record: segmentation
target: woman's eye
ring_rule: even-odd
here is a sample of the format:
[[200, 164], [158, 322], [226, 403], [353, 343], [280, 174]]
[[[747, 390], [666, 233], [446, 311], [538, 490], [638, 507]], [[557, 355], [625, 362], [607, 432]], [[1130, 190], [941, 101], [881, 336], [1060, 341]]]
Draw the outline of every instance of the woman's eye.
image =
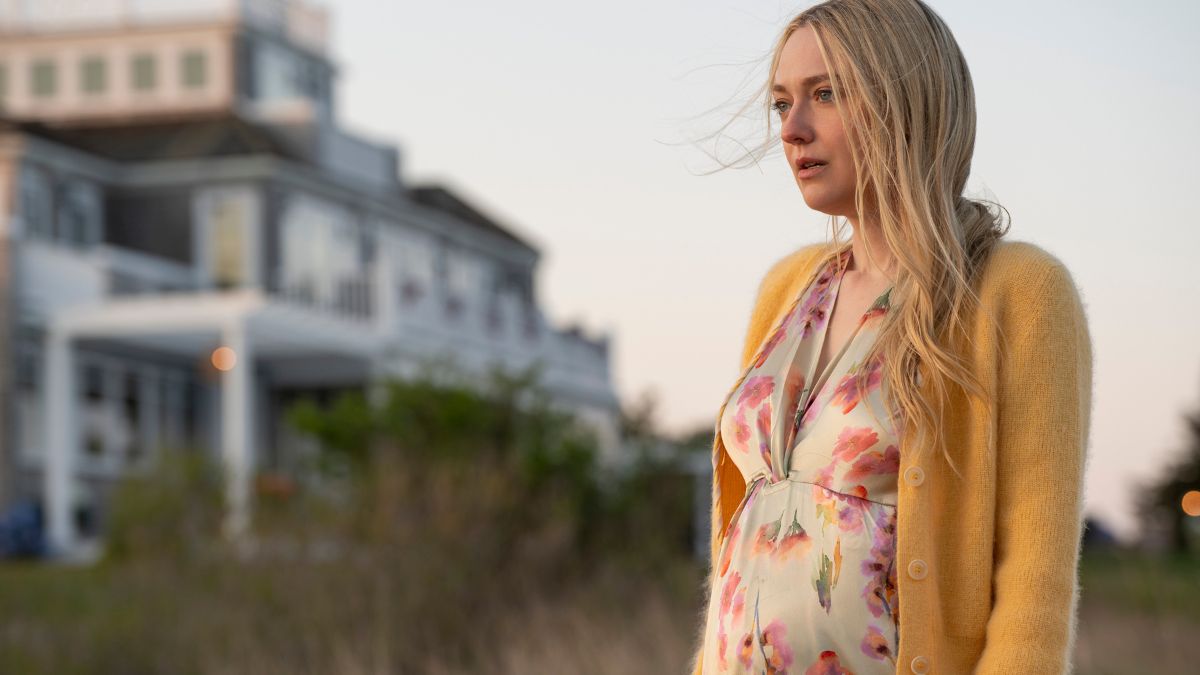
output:
[[778, 100], [771, 105], [771, 109], [781, 115], [784, 113], [782, 107], [787, 105], [787, 102]]
[[[826, 88], [822, 88], [824, 89], [817, 90], [816, 94], [819, 100], [824, 102], [828, 102], [832, 101], [833, 95], [832, 89]], [[828, 98], [819, 98], [824, 94], [828, 93]]]

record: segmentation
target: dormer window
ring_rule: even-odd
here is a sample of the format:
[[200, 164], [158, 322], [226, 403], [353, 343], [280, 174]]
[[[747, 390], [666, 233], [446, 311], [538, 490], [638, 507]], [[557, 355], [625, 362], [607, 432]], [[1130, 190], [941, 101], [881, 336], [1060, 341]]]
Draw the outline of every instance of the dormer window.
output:
[[49, 59], [37, 59], [31, 64], [30, 73], [31, 92], [34, 97], [47, 98], [54, 96], [57, 90], [57, 72], [55, 62]]
[[81, 61], [79, 73], [81, 91], [86, 94], [95, 95], [103, 93], [107, 88], [107, 77], [106, 62], [100, 57], [87, 57]]
[[134, 89], [140, 91], [148, 91], [154, 89], [157, 84], [156, 62], [152, 54], [145, 53], [136, 55], [132, 58], [130, 63], [131, 69], [131, 80]]
[[190, 50], [183, 53], [180, 59], [180, 78], [182, 85], [185, 89], [199, 89], [205, 86], [207, 79], [207, 71], [206, 54], [199, 50]]

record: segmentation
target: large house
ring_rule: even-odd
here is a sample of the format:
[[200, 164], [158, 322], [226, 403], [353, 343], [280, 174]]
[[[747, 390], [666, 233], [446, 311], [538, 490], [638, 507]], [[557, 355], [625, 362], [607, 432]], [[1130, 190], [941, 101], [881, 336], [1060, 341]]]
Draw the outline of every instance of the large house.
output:
[[102, 535], [107, 495], [119, 476], [147, 467], [165, 447], [199, 446], [221, 458], [230, 478], [230, 522], [235, 532], [249, 521], [255, 472], [289, 467], [305, 444], [282, 420], [283, 409], [296, 397], [412, 375], [438, 359], [469, 375], [538, 365], [551, 399], [595, 430], [606, 459], [620, 456], [619, 411], [610, 376], [609, 336], [550, 326], [537, 304], [534, 281], [540, 252], [535, 247], [442, 186], [404, 184], [397, 148], [360, 139], [339, 128], [332, 93], [336, 70], [327, 53], [325, 10], [296, 0], [61, 0], [54, 2], [0, 1], [0, 327], [0, 507], [20, 499], [41, 500], [52, 550], [68, 553]]

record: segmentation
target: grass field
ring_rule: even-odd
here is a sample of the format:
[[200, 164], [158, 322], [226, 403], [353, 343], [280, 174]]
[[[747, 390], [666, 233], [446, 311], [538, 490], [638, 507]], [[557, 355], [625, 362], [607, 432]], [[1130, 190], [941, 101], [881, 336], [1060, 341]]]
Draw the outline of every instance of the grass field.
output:
[[[688, 559], [650, 569], [624, 563], [598, 565], [584, 574], [565, 573], [550, 584], [513, 574], [500, 588], [489, 579], [440, 574], [435, 560], [400, 562], [394, 562], [179, 565], [162, 561], [82, 568], [11, 564], [0, 567], [0, 672], [72, 674], [203, 673], [339, 673], [349, 675], [383, 673], [680, 673], [690, 657], [700, 613], [701, 569]], [[1076, 669], [1082, 675], [1194, 674], [1200, 661], [1200, 569], [1196, 561], [1155, 559], [1134, 555], [1090, 555], [1085, 558]]]

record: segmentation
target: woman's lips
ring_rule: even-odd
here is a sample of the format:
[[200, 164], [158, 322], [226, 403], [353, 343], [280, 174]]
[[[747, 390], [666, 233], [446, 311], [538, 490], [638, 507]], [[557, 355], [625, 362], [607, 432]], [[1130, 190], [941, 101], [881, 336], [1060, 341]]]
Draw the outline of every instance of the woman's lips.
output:
[[806, 168], [798, 168], [797, 173], [797, 177], [803, 179], [811, 178], [817, 175], [828, 166], [824, 164], [820, 164]]

